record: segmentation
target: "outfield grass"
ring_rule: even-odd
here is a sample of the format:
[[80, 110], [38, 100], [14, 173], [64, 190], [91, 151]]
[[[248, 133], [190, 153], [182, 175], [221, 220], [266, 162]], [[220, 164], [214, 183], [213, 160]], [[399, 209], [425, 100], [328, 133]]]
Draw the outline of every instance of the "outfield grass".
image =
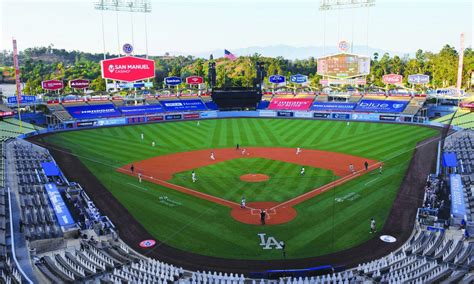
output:
[[[195, 170], [199, 182], [193, 183], [191, 177], [191, 171], [187, 171], [176, 174], [170, 182], [200, 191], [215, 196], [239, 203], [243, 195], [248, 202], [269, 201], [278, 202], [282, 202], [290, 199], [328, 183], [338, 178], [332, 171], [305, 166], [305, 176], [300, 176], [301, 165], [273, 160], [260, 158], [242, 158], [227, 161], [200, 168]], [[253, 183], [240, 180], [240, 176], [251, 173], [267, 174], [270, 178], [268, 181]]]
[[[382, 227], [399, 188], [417, 142], [436, 135], [436, 130], [417, 126], [390, 124], [353, 122], [349, 126], [344, 122], [308, 120], [263, 119], [224, 119], [201, 121], [200, 126], [192, 121], [141, 125], [66, 132], [44, 138], [49, 142], [68, 149], [80, 157], [83, 162], [147, 230], [158, 239], [178, 248], [206, 255], [245, 259], [281, 259], [281, 252], [273, 250], [261, 250], [257, 233], [266, 233], [286, 242], [287, 258], [297, 258], [321, 255], [353, 247], [373, 237], [368, 231], [370, 218], [374, 217], [377, 221], [377, 226]], [[204, 149], [233, 147], [238, 143], [244, 147], [299, 147], [345, 153], [385, 162], [383, 175], [371, 174], [362, 176], [330, 191], [297, 205], [298, 216], [290, 223], [266, 227], [242, 224], [229, 217], [230, 209], [205, 200], [200, 199], [148, 182], [138, 183], [135, 178], [116, 172], [116, 168], [132, 162], [170, 153]], [[202, 168], [206, 176], [222, 176], [223, 172], [241, 174], [238, 170], [216, 165]], [[222, 189], [235, 190], [235, 197], [240, 196], [238, 179], [234, 184], [216, 185]], [[172, 206], [159, 201], [164, 196], [180, 205]], [[205, 190], [219, 190], [209, 183]], [[293, 187], [302, 189], [306, 186], [298, 182]], [[180, 173], [173, 180], [179, 184]], [[141, 142], [140, 133], [145, 133], [145, 139]], [[156, 148], [151, 147], [151, 141], [156, 141]], [[262, 198], [260, 194], [255, 194], [255, 199]]]

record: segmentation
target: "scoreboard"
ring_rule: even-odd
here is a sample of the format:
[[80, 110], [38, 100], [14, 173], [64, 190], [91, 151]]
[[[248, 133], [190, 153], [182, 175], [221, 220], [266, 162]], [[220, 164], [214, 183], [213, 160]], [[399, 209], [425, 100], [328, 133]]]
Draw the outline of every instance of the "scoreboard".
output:
[[317, 64], [317, 74], [323, 76], [334, 78], [339, 78], [341, 79], [346, 78], [357, 77], [367, 75], [370, 73], [370, 59], [369, 57], [352, 54], [340, 53], [342, 54], [338, 54], [324, 57], [318, 59]]

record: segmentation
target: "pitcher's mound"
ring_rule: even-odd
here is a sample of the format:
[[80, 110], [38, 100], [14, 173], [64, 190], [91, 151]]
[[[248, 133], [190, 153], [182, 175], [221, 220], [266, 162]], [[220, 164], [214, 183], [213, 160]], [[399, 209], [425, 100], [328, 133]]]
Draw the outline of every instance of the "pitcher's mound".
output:
[[269, 180], [270, 177], [268, 175], [262, 174], [247, 174], [240, 176], [240, 178], [242, 181], [249, 182], [261, 182]]

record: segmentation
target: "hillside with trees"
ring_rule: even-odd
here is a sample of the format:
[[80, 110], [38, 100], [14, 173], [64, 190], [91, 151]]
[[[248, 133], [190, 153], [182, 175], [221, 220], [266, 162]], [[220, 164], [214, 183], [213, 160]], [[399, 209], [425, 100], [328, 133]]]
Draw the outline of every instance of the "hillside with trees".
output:
[[[78, 78], [91, 79], [91, 89], [95, 91], [105, 91], [105, 82], [101, 77], [100, 62], [104, 54], [94, 54], [77, 51], [68, 51], [50, 46], [30, 48], [19, 53], [21, 72], [21, 81], [25, 83], [24, 92], [28, 94], [35, 94], [42, 93], [41, 81], [49, 79], [57, 79], [66, 81]], [[371, 74], [367, 79], [369, 85], [384, 86], [382, 82], [382, 75], [393, 73], [404, 75], [405, 85], [408, 75], [418, 73], [430, 75], [431, 79], [429, 87], [434, 88], [441, 88], [455, 85], [457, 77], [458, 53], [453, 46], [445, 45], [439, 52], [435, 53], [418, 50], [414, 58], [394, 56], [387, 54], [373, 54], [371, 62]], [[318, 85], [319, 77], [316, 73], [317, 67], [317, 58], [310, 58], [303, 60], [289, 60], [282, 57], [270, 58], [256, 54], [249, 56], [243, 56], [233, 61], [222, 58], [215, 59], [217, 70], [217, 86], [250, 86], [255, 78], [255, 65], [257, 61], [264, 61], [268, 76], [275, 74], [289, 76], [295, 74], [301, 74], [308, 75], [314, 87]], [[168, 76], [177, 76], [186, 77], [192, 75], [203, 76], [207, 81], [208, 64], [210, 60], [188, 56], [172, 56], [167, 55], [149, 57], [155, 61], [156, 67], [155, 88], [162, 89], [163, 79]], [[0, 54], [0, 82], [13, 82], [12, 53], [3, 50]], [[468, 89], [472, 88], [470, 78], [474, 68], [474, 51], [469, 47], [464, 53], [463, 88]], [[116, 55], [107, 54], [107, 58], [116, 57]], [[67, 87], [63, 92], [70, 92]]]

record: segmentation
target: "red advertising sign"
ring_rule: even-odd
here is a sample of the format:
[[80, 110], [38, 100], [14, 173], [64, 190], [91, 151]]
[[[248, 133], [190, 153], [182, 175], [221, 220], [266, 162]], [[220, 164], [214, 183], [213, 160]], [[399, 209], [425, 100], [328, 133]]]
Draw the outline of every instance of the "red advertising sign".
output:
[[153, 78], [155, 75], [155, 62], [152, 60], [130, 56], [123, 57], [110, 59], [101, 61], [102, 75], [103, 79], [108, 79], [120, 81], [131, 82]]
[[199, 76], [190, 76], [186, 78], [186, 83], [190, 85], [198, 85], [203, 83], [204, 81], [203, 77]]
[[59, 90], [64, 88], [64, 84], [62, 81], [58, 80], [45, 80], [47, 81], [42, 81], [41, 85], [44, 90], [48, 90], [52, 91]]
[[90, 81], [85, 79], [76, 79], [69, 81], [69, 85], [71, 88], [78, 89], [84, 89], [89, 87], [90, 83]]
[[386, 84], [397, 84], [402, 82], [403, 78], [403, 76], [402, 75], [394, 74], [387, 74], [389, 75], [385, 75], [382, 77], [382, 81]]
[[0, 111], [0, 117], [2, 117], [13, 116], [14, 114], [13, 112], [9, 111], [8, 112]]
[[272, 99], [268, 108], [268, 109], [273, 110], [307, 110], [311, 107], [313, 100], [314, 99], [300, 98], [296, 98], [290, 99], [286, 98], [275, 98], [273, 99]]

